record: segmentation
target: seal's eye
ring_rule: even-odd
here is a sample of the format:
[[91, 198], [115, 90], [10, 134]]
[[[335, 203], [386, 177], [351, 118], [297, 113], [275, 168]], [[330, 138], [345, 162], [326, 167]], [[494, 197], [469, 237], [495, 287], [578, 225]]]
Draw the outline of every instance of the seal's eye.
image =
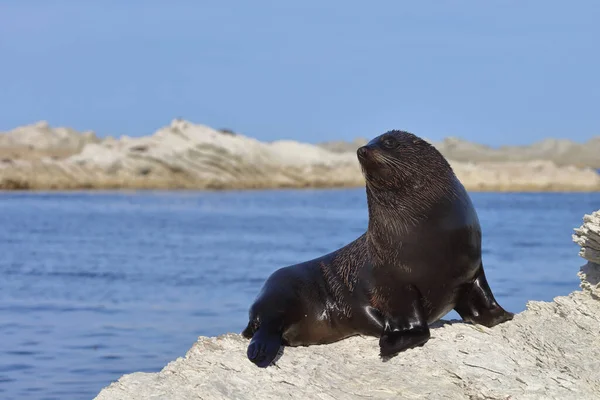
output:
[[383, 146], [390, 149], [395, 147], [396, 145], [396, 140], [392, 137], [387, 137], [382, 140], [382, 142]]

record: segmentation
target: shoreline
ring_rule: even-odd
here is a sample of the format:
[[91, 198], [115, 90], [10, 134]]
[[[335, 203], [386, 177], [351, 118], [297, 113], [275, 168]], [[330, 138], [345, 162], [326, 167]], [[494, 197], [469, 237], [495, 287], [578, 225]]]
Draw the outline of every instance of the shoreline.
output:
[[[14, 188], [5, 186], [0, 181], [0, 194], [17, 193], [88, 193], [92, 194], [96, 193], [123, 192], [195, 192], [212, 193], [296, 190], [325, 190], [364, 189], [364, 183], [358, 184], [320, 185], [237, 185], [218, 187], [211, 187], [211, 185], [189, 185], [183, 186], [171, 185], [146, 185], [142, 184], [134, 185], [120, 184], [95, 186], [89, 184], [57, 186], [47, 185], [41, 185], [31, 188], [19, 186]], [[575, 185], [569, 186], [559, 184], [537, 185], [471, 185], [462, 183], [469, 193], [600, 193], [600, 186], [592, 187], [584, 187]]]

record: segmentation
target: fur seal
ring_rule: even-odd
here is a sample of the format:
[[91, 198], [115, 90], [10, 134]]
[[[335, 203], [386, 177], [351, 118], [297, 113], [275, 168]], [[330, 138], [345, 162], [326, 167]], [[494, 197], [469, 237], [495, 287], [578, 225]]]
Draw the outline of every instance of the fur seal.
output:
[[409, 132], [392, 130], [375, 138], [356, 152], [365, 178], [369, 220], [367, 231], [354, 241], [335, 251], [312, 260], [278, 269], [266, 281], [249, 310], [249, 322], [241, 334], [250, 341], [246, 356], [259, 367], [267, 367], [277, 356], [281, 346], [302, 346], [331, 343], [354, 335], [379, 336], [380, 357], [389, 357], [410, 348], [424, 345], [430, 337], [429, 325], [453, 309], [466, 321], [491, 327], [513, 318], [513, 314], [504, 310], [496, 301], [486, 279], [481, 256], [481, 230], [477, 214], [467, 192], [442, 154], [428, 142]]

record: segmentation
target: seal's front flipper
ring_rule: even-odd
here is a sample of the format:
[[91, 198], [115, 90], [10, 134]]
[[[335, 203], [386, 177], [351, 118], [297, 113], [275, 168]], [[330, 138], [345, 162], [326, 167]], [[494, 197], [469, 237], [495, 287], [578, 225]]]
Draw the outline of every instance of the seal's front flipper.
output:
[[248, 359], [254, 363], [259, 367], [264, 368], [270, 365], [276, 357], [283, 342], [281, 334], [275, 330], [270, 330], [265, 326], [261, 326], [254, 334], [247, 350]]
[[411, 329], [388, 332], [382, 335], [379, 342], [380, 348], [380, 356], [385, 357], [390, 357], [395, 355], [400, 352], [404, 351], [411, 348], [422, 346], [430, 339], [430, 333], [428, 327], [423, 328]]
[[484, 272], [482, 265], [478, 274], [474, 282], [465, 288], [459, 299], [455, 309], [462, 319], [466, 321], [491, 327], [514, 318], [514, 314], [503, 309], [496, 301], [490, 288]]
[[377, 291], [386, 290], [386, 293], [378, 293], [376, 298], [379, 303], [378, 307], [382, 312], [384, 316], [384, 329], [379, 341], [380, 349], [380, 355], [383, 357], [390, 357], [408, 349], [421, 346], [427, 342], [430, 337], [430, 333], [422, 303], [421, 295], [418, 289], [412, 285], [406, 285], [399, 287], [382, 287], [377, 289]]
[[250, 320], [246, 327], [242, 332], [241, 334], [244, 338], [248, 339], [252, 338], [257, 329], [256, 325], [257, 325], [255, 321], [251, 320]]

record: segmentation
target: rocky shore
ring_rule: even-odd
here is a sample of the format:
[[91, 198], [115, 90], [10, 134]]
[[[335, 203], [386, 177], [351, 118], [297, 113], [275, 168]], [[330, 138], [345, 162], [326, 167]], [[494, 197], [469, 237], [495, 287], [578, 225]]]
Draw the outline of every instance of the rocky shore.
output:
[[157, 373], [133, 373], [122, 377], [102, 390], [96, 400], [177, 399], [388, 399], [600, 399], [600, 381], [598, 373], [600, 354], [600, 210], [584, 217], [584, 224], [574, 232], [573, 239], [581, 248], [580, 255], [588, 261], [580, 270], [581, 289], [566, 296], [557, 297], [551, 302], [530, 301], [525, 311], [516, 315], [513, 320], [491, 328], [454, 321], [439, 323], [432, 331], [432, 338], [425, 346], [407, 351], [383, 363], [378, 357], [378, 343], [376, 338], [353, 337], [330, 345], [288, 348], [274, 366], [264, 369], [257, 368], [244, 357], [248, 342], [236, 333], [215, 337], [200, 337], [185, 356], [170, 363]]
[[[332, 150], [323, 145], [315, 145], [284, 140], [267, 143], [228, 131], [218, 130], [181, 120], [174, 120], [171, 124], [160, 129], [152, 135], [140, 137], [99, 138], [92, 132], [80, 133], [67, 128], [53, 128], [43, 122], [18, 128], [0, 135], [0, 190], [143, 189], [250, 189], [271, 188], [350, 187], [363, 186], [364, 182], [353, 146], [347, 151]], [[550, 160], [508, 161], [459, 161], [449, 158], [453, 168], [469, 191], [600, 191], [600, 176], [593, 168], [558, 164]]]

